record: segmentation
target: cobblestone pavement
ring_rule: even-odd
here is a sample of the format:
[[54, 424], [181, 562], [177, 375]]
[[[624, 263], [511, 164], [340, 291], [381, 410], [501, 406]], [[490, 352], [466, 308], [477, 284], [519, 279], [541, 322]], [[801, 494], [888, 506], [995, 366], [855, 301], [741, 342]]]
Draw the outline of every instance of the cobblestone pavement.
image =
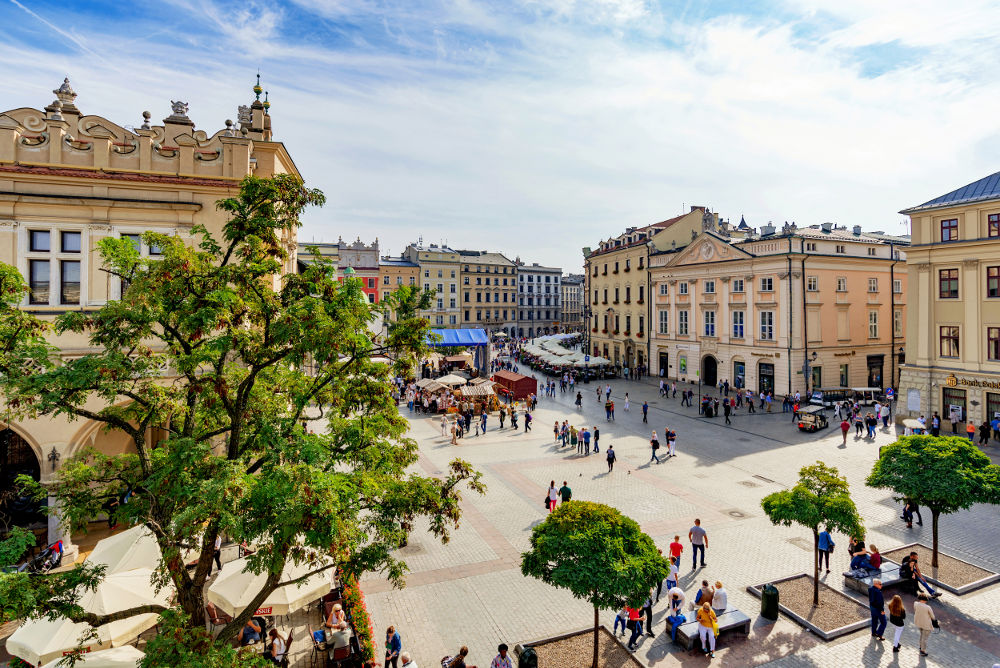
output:
[[[817, 435], [802, 435], [776, 404], [771, 414], [738, 412], [727, 427], [721, 417], [706, 420], [674, 399], [658, 397], [656, 381], [612, 381], [617, 420], [608, 423], [595, 397], [596, 384], [582, 385], [583, 411], [574, 408], [575, 391], [540, 399], [531, 431], [497, 430], [497, 420], [491, 418], [487, 435], [467, 437], [452, 447], [427, 417], [411, 415], [412, 434], [420, 444], [419, 471], [433, 475], [443, 470], [452, 458], [464, 458], [482, 472], [488, 493], [463, 500], [464, 521], [446, 546], [435, 541], [419, 527], [402, 553], [411, 567], [406, 589], [394, 590], [376, 575], [362, 583], [379, 640], [385, 627], [393, 623], [402, 634], [404, 646], [422, 666], [432, 666], [464, 644], [470, 647], [470, 665], [488, 666], [499, 642], [513, 644], [583, 628], [592, 621], [592, 608], [565, 592], [519, 574], [520, 553], [527, 549], [531, 528], [544, 519], [543, 499], [550, 480], [568, 481], [575, 498], [608, 503], [638, 521], [663, 550], [679, 534], [685, 546], [692, 520], [699, 516], [710, 537], [705, 569], [691, 570], [689, 547], [682, 562], [681, 585], [691, 593], [703, 579], [723, 581], [732, 602], [755, 620], [749, 638], [722, 641], [714, 663], [729, 666], [855, 666], [859, 665], [990, 666], [1000, 660], [1000, 584], [960, 597], [946, 593], [934, 603], [943, 628], [931, 638], [929, 658], [918, 658], [916, 628], [906, 627], [902, 651], [894, 656], [889, 644], [873, 643], [865, 630], [827, 644], [783, 617], [776, 624], [758, 617], [759, 601], [745, 592], [745, 586], [811, 570], [811, 536], [803, 528], [774, 527], [759, 508], [762, 496], [795, 483], [799, 469], [820, 459], [846, 475], [868, 530], [867, 540], [885, 550], [915, 541], [931, 542], [930, 521], [909, 531], [899, 519], [899, 507], [886, 492], [863, 486], [880, 446], [895, 440], [894, 432], [880, 430], [874, 442], [849, 437], [844, 447], [836, 425]], [[1000, 518], [995, 507], [978, 506], [940, 520], [941, 544], [946, 552], [1000, 572]], [[663, 605], [655, 606], [655, 638], [645, 638], [635, 656], [648, 666], [703, 665], [707, 660], [670, 644], [663, 625]], [[553, 443], [552, 422], [566, 418], [577, 426], [599, 426], [602, 454], [587, 457]], [[655, 429], [661, 438], [667, 426], [678, 432], [677, 457], [650, 465], [649, 433]], [[841, 572], [847, 568], [847, 536], [834, 536], [838, 547], [827, 583], [843, 590]], [[608, 474], [603, 451], [612, 443], [619, 457], [614, 471]], [[649, 424], [642, 424], [641, 403], [649, 401]], [[610, 629], [614, 613], [604, 610], [602, 619]], [[624, 393], [630, 394], [631, 411], [623, 411]]]

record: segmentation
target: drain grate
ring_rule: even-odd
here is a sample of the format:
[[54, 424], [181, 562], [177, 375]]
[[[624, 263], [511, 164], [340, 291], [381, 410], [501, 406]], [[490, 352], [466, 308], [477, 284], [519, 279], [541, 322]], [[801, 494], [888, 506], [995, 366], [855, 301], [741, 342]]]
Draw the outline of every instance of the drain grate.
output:
[[738, 484], [749, 488], [756, 488], [762, 486], [757, 483], [756, 483], [752, 481], [746, 480], [744, 481], [739, 481]]
[[775, 483], [775, 481], [766, 477], [759, 475], [754, 475], [753, 477], [762, 481], [770, 483]]
[[730, 510], [726, 512], [730, 516], [736, 519], [744, 519], [748, 516], [741, 511], [737, 510]]

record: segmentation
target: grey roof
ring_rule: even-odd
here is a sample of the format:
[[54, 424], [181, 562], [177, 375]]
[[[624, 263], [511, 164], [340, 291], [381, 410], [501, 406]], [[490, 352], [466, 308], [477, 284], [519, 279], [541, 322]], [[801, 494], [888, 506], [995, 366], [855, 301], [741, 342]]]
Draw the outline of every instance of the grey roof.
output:
[[739, 230], [747, 230], [751, 229], [749, 225], [746, 223], [745, 218], [742, 214], [741, 217], [740, 222], [737, 228]]
[[456, 250], [463, 259], [463, 263], [469, 261], [468, 258], [475, 258], [475, 262], [483, 264], [494, 264], [512, 266], [514, 262], [499, 252], [464, 250]]
[[380, 265], [406, 266], [413, 267], [419, 267], [419, 264], [409, 261], [404, 258], [390, 257], [382, 257], [379, 261]]
[[900, 213], [905, 214], [926, 210], [941, 208], [979, 201], [1000, 199], [1000, 171], [917, 206], [902, 210]]

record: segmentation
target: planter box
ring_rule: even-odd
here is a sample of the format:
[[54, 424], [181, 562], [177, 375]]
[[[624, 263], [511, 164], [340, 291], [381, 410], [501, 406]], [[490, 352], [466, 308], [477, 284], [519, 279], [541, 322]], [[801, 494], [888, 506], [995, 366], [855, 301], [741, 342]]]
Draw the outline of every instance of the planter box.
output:
[[[547, 638], [517, 644], [514, 648], [513, 655], [519, 659], [524, 649], [533, 648], [537, 654], [539, 668], [579, 668], [583, 665], [589, 666], [593, 652], [593, 626], [582, 630]], [[599, 628], [599, 665], [605, 668], [642, 668], [643, 664], [637, 660], [624, 644], [602, 625]]]
[[[939, 551], [939, 566], [937, 570], [930, 566], [932, 549], [920, 543], [912, 543], [882, 553], [898, 563], [911, 551], [918, 551], [920, 571], [928, 582], [955, 595], [962, 595], [1000, 581], [1000, 574]], [[957, 569], [960, 574], [954, 574]]]
[[[781, 583], [788, 582], [805, 578], [811, 589], [813, 576], [805, 574], [799, 574], [776, 580], [772, 580], [766, 583], [748, 586], [746, 590], [757, 598], [761, 597], [761, 590], [765, 584], [773, 584], [779, 587], [779, 610], [798, 624], [806, 628], [824, 640], [828, 641], [871, 626], [870, 613], [867, 607], [851, 597], [821, 582], [819, 586], [821, 599], [831, 597], [840, 597], [836, 599], [848, 609], [857, 608], [859, 619], [838, 625], [827, 624], [822, 627], [807, 618], [798, 612], [787, 607], [780, 597]], [[811, 594], [807, 605], [811, 608]]]

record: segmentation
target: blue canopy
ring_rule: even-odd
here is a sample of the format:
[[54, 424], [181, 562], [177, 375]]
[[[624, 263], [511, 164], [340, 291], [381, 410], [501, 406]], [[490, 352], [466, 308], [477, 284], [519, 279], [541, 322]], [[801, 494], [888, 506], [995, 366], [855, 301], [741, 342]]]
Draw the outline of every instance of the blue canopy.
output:
[[428, 342], [430, 346], [489, 346], [489, 338], [484, 329], [431, 329], [430, 332], [439, 336], [441, 340]]

